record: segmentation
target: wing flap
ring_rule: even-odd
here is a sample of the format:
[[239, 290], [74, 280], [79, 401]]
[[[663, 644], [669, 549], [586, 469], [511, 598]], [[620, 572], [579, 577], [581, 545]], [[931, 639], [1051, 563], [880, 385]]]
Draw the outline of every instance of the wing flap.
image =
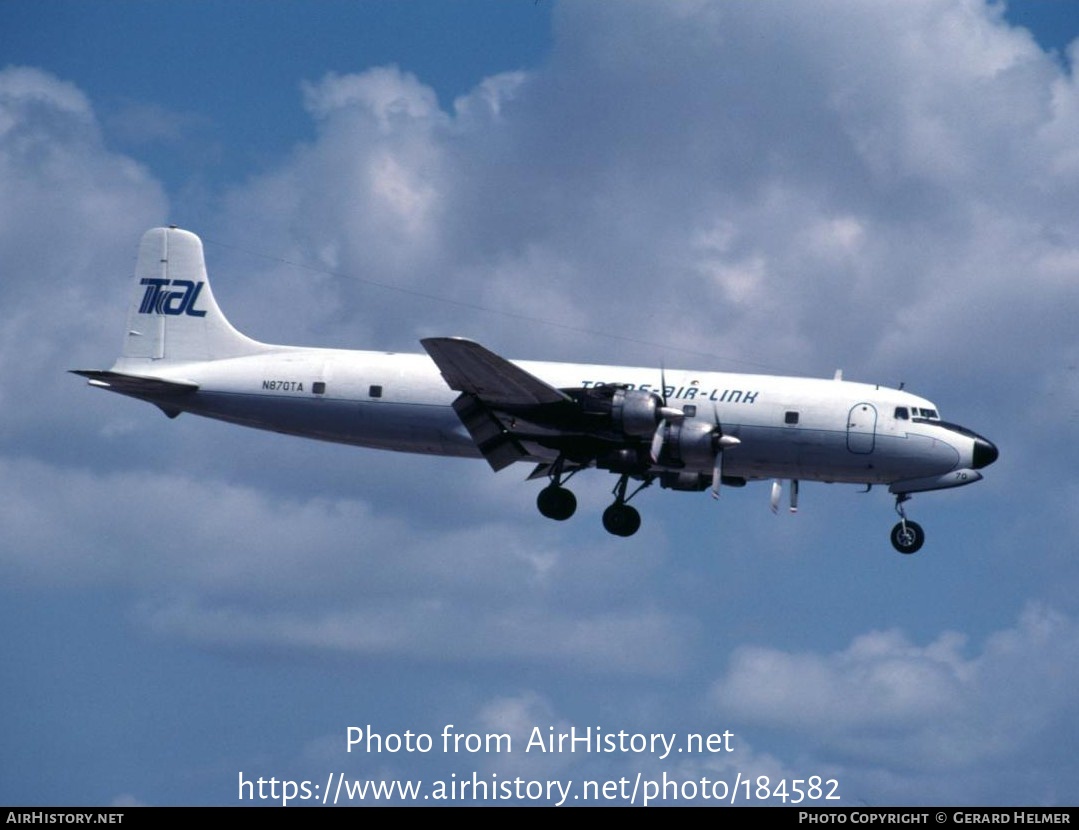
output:
[[500, 420], [472, 395], [463, 392], [453, 403], [453, 408], [480, 451], [494, 471], [498, 471], [527, 456], [527, 452], [515, 438], [504, 427]]

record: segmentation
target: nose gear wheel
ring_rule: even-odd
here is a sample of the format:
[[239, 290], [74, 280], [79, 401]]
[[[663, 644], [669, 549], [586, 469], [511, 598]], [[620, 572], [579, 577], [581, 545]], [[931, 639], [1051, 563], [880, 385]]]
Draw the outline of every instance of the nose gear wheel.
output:
[[890, 536], [893, 547], [901, 554], [909, 555], [918, 551], [923, 545], [925, 541], [925, 533], [919, 524], [907, 518], [902, 504], [911, 498], [909, 494], [899, 494], [896, 498], [895, 510], [900, 516], [900, 522], [893, 527]]

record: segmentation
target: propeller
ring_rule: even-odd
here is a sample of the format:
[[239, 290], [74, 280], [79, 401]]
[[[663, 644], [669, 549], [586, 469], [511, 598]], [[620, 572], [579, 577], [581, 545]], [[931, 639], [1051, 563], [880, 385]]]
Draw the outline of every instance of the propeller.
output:
[[714, 499], [718, 499], [722, 480], [722, 458], [724, 449], [740, 444], [740, 439], [724, 434], [715, 404], [713, 404], [713, 412], [715, 425], [713, 429], [713, 445], [715, 449], [715, 457], [713, 470], [711, 494]]
[[[661, 367], [661, 384], [662, 390], [661, 405], [657, 410], [660, 418], [650, 445], [650, 457], [653, 463], [658, 463], [669, 431], [669, 424], [684, 421], [685, 411], [667, 406], [667, 386], [665, 376], [665, 368]], [[714, 459], [711, 491], [713, 498], [718, 498], [722, 479], [722, 456], [725, 449], [740, 443], [740, 439], [724, 434], [715, 404], [713, 404], [713, 415], [715, 424], [712, 431], [712, 444], [715, 454]]]
[[669, 423], [682, 421], [685, 417], [683, 410], [667, 406], [667, 387], [665, 379], [665, 368], [661, 366], [661, 406], [656, 410], [660, 417], [650, 445], [650, 457], [653, 463], [658, 463], [661, 454], [667, 427]]

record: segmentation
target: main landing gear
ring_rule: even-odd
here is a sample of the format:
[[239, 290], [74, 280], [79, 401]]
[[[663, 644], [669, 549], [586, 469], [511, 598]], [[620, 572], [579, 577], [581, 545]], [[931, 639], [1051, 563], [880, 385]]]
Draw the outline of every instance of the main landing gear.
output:
[[603, 513], [602, 520], [604, 528], [610, 533], [617, 536], [628, 537], [636, 533], [641, 524], [640, 512], [626, 503], [643, 488], [649, 486], [652, 482], [652, 478], [646, 478], [628, 497], [626, 493], [629, 476], [623, 473], [614, 489], [615, 501]]
[[891, 541], [895, 549], [900, 553], [909, 555], [916, 552], [923, 546], [925, 539], [925, 534], [921, 526], [915, 522], [907, 519], [904, 508], [903, 503], [912, 497], [908, 494], [897, 494], [895, 508], [901, 519], [893, 528], [891, 532]]
[[[639, 512], [626, 503], [641, 490], [653, 482], [649, 477], [627, 496], [629, 476], [623, 473], [614, 489], [615, 500], [604, 512], [602, 518], [604, 528], [611, 534], [622, 537], [632, 536], [640, 528], [641, 520]], [[537, 508], [543, 516], [558, 521], [566, 521], [576, 512], [577, 500], [573, 493], [562, 485], [577, 471], [573, 471], [563, 478], [563, 462], [560, 458], [552, 467], [549, 474], [550, 484], [543, 488], [537, 496]]]
[[568, 519], [576, 512], [577, 500], [572, 492], [559, 484], [552, 483], [540, 491], [537, 498], [537, 506], [541, 514], [548, 518], [559, 521], [564, 521]]
[[[568, 519], [575, 513], [577, 506], [577, 500], [573, 493], [563, 486], [563, 473], [564, 459], [560, 456], [551, 467], [549, 474], [551, 483], [538, 493], [537, 504], [539, 512], [545, 517], [559, 521], [564, 521]], [[565, 478], [566, 481], [575, 474], [576, 470], [569, 473]]]

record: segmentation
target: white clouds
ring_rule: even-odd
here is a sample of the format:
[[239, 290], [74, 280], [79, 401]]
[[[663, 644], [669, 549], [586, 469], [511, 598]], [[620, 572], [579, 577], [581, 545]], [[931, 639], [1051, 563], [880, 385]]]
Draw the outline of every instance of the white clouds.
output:
[[[655, 673], [675, 668], [683, 661], [682, 624], [672, 613], [628, 604], [615, 597], [577, 596], [563, 582], [583, 576], [566, 573], [567, 553], [517, 527], [500, 524], [423, 531], [403, 513], [378, 513], [362, 502], [272, 498], [247, 487], [147, 473], [95, 474], [25, 462], [0, 462], [4, 489], [0, 519], [7, 539], [0, 565], [14, 577], [70, 589], [120, 587], [142, 597], [140, 619], [157, 633], [215, 647], [372, 655], [406, 655], [439, 661], [524, 660], [574, 665], [601, 672]], [[582, 568], [602, 580], [602, 553]]]
[[470, 609], [435, 595], [407, 598], [399, 595], [388, 601], [359, 594], [352, 600], [363, 607], [288, 612], [277, 608], [243, 609], [235, 605], [219, 607], [178, 602], [144, 604], [139, 610], [138, 619], [159, 636], [178, 637], [201, 646], [245, 653], [262, 652], [362, 658], [383, 657], [418, 659], [431, 664], [477, 665], [526, 662], [603, 675], [652, 676], [676, 669], [686, 658], [681, 648], [671, 649], [667, 645], [678, 636], [678, 627], [668, 615], [627, 610], [608, 614], [552, 612], [548, 607], [487, 607], [492, 603], [482, 602]]
[[391, 133], [396, 124], [415, 121], [440, 120], [442, 115], [433, 90], [419, 82], [413, 75], [401, 72], [394, 67], [380, 67], [369, 70], [361, 75], [342, 76], [330, 73], [318, 84], [304, 83], [303, 91], [306, 108], [315, 117], [324, 120], [336, 112], [349, 111], [366, 113], [373, 117], [380, 132]]
[[[346, 275], [332, 313], [339, 320], [348, 312], [349, 329], [355, 328], [355, 315], [375, 323], [386, 319], [386, 307], [400, 306], [401, 295], [359, 287], [361, 311], [356, 315], [347, 280], [348, 275], [402, 288], [424, 287], [440, 269], [448, 189], [453, 173], [445, 140], [448, 118], [438, 109], [433, 90], [391, 67], [351, 76], [328, 75], [319, 82], [305, 85], [304, 94], [308, 109], [317, 119], [320, 137], [311, 145], [299, 147], [287, 162], [228, 194], [225, 226], [252, 245], [274, 240], [266, 250], [281, 257]], [[277, 319], [299, 302], [327, 308], [331, 305], [290, 284], [291, 300], [281, 293], [268, 305]], [[304, 338], [302, 327], [320, 324], [325, 312], [313, 320], [293, 320], [293, 337]], [[260, 290], [279, 291], [265, 276], [265, 264], [255, 262]]]
[[[1003, 312], [1018, 290], [1012, 265], [1040, 250], [1047, 261], [1070, 264], [1076, 229], [1059, 209], [1075, 200], [1059, 172], [1070, 165], [1075, 141], [1056, 124], [1074, 110], [1071, 79], [1024, 34], [1009, 29], [989, 7], [928, 1], [898, 9], [837, 3], [825, 9], [678, 6], [669, 13], [644, 6], [558, 9], [565, 37], [545, 71], [491, 78], [445, 113], [422, 81], [390, 67], [327, 77], [304, 88], [308, 107], [320, 124], [320, 137], [279, 170], [232, 196], [232, 225], [251, 223], [286, 249], [332, 251], [333, 270], [484, 306], [523, 312], [580, 328], [626, 330], [642, 341], [663, 341], [795, 370], [843, 361], [856, 377], [876, 363], [924, 365], [946, 347], [971, 360], [1010, 327]], [[373, 325], [375, 338], [388, 338], [389, 312], [404, 343], [447, 323], [519, 355], [552, 346], [568, 356], [581, 346], [550, 329], [518, 326], [497, 316], [421, 303], [405, 321], [400, 298], [358, 285], [341, 296], [340, 325]], [[735, 244], [719, 247], [701, 241], [717, 227]], [[601, 360], [614, 359], [625, 346], [600, 340]], [[1054, 243], [1038, 231], [1048, 225], [1065, 227]], [[655, 349], [637, 347], [628, 362], [643, 362]], [[1045, 198], [1031, 198], [1034, 181]], [[849, 364], [854, 349], [863, 365]]]
[[529, 75], [521, 71], [502, 73], [488, 77], [482, 80], [470, 94], [460, 96], [453, 102], [456, 119], [466, 124], [474, 119], [490, 119], [497, 120], [502, 117], [504, 108], [517, 98], [523, 85], [527, 82]]
[[[795, 371], [843, 361], [855, 377], [863, 370], [843, 356], [856, 348], [868, 370], [875, 362], [925, 364], [943, 347], [973, 356], [987, 347], [981, 328], [1008, 326], [1001, 314], [1018, 289], [1012, 264], [1034, 257], [1066, 272], [1076, 248], [1076, 232], [1064, 209], [1076, 201], [1061, 173], [1074, 165], [1074, 81], [1022, 32], [1008, 28], [991, 6], [927, 0], [898, 9], [837, 3], [818, 9], [694, 5], [558, 8], [561, 40], [543, 71], [491, 76], [445, 111], [424, 81], [391, 66], [329, 75], [303, 86], [305, 106], [318, 126], [318, 137], [256, 179], [225, 194], [224, 228], [269, 252], [340, 273], [328, 304], [325, 279], [286, 300], [258, 264], [269, 325], [309, 342], [305, 327], [356, 344], [356, 331], [397, 349], [414, 343], [418, 333], [448, 327], [486, 339], [505, 352], [579, 356], [583, 347], [613, 361], [626, 346], [612, 341], [589, 344], [548, 329], [352, 284], [347, 275], [589, 329], [628, 331], [638, 339], [728, 355]], [[737, 243], [723, 248], [701, 241], [717, 227]], [[628, 362], [654, 358], [654, 348], [640, 346]], [[310, 323], [282, 309], [310, 311]]]
[[[953, 802], [997, 803], [1015, 799], [1024, 787], [1006, 778], [1016, 764], [1031, 763], [1049, 786], [1057, 785], [1069, 771], [1055, 769], [1064, 749], [1061, 736], [1073, 731], [1077, 705], [1070, 691], [1079, 679], [1079, 625], [1068, 615], [1033, 603], [1025, 609], [1014, 627], [994, 633], [976, 650], [959, 634], [945, 631], [925, 646], [916, 645], [898, 630], [868, 632], [853, 639], [848, 648], [831, 653], [793, 652], [773, 648], [744, 646], [735, 651], [726, 674], [713, 686], [712, 701], [723, 715], [751, 725], [807, 737], [817, 745], [820, 758], [845, 766], [852, 780], [865, 774], [866, 768], [898, 774], [901, 770], [917, 770], [911, 781], [954, 776]], [[983, 781], [967, 780], [981, 768]]]
[[859, 733], [877, 723], [889, 733], [953, 714], [954, 693], [964, 671], [958, 652], [964, 640], [948, 634], [924, 650], [912, 646], [899, 631], [873, 632], [856, 638], [847, 650], [824, 658], [814, 654], [785, 654], [769, 649], [743, 647], [733, 657], [730, 675], [718, 684], [715, 694], [717, 706], [739, 718], [781, 726], [786, 730], [810, 731], [813, 735]]
[[125, 272], [131, 259], [131, 241], [147, 223], [159, 222], [166, 214], [163, 190], [141, 166], [106, 149], [93, 111], [85, 96], [74, 86], [33, 68], [0, 69], [0, 258], [4, 275], [0, 283], [0, 371], [7, 380], [0, 388], [0, 433], [19, 437], [22, 449], [66, 429], [57, 423], [70, 421], [70, 382], [61, 372], [102, 351], [116, 348], [122, 320], [122, 294], [111, 291], [128, 287]]
[[94, 119], [88, 99], [74, 84], [58, 80], [39, 70], [27, 67], [9, 67], [3, 70], [3, 83], [0, 99], [4, 107], [4, 113], [0, 123], [0, 129], [5, 136], [17, 130], [36, 127], [35, 119], [27, 113], [36, 107], [62, 118], [70, 118], [86, 126], [93, 126]]
[[[76, 87], [33, 68], [8, 68], [0, 71], [0, 176], [5, 185], [4, 224], [9, 233], [13, 224], [23, 228], [62, 227], [62, 220], [78, 217], [80, 208], [86, 210], [88, 219], [103, 214], [114, 220], [123, 215], [120, 201], [140, 195], [140, 201], [160, 199], [160, 192], [144, 170], [125, 157], [110, 154], [103, 146], [99, 125], [88, 101]], [[160, 211], [160, 202], [153, 206]]]

